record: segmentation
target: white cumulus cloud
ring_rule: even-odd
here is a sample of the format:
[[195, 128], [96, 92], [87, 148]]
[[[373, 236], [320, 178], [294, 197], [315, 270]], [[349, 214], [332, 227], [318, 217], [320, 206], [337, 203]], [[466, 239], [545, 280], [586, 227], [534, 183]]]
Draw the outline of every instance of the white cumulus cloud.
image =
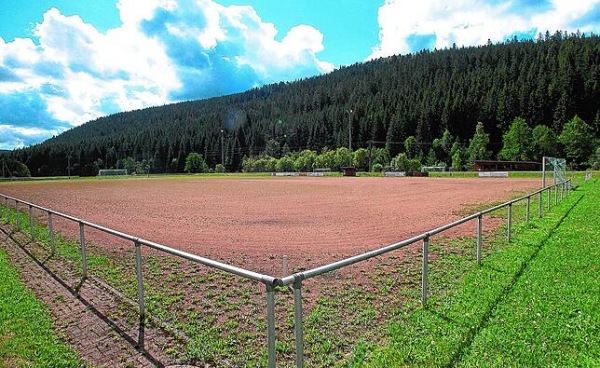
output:
[[[9, 43], [0, 38], [0, 108], [0, 124], [4, 132], [0, 136], [0, 146], [6, 147], [8, 141], [23, 143], [22, 137], [29, 134], [38, 138], [46, 132], [46, 136], [107, 114], [189, 99], [203, 98], [242, 91], [263, 84], [306, 77], [332, 70], [332, 65], [319, 59], [317, 55], [323, 48], [323, 34], [312, 26], [297, 25], [279, 40], [276, 25], [263, 21], [251, 6], [223, 6], [212, 0], [119, 0], [117, 5], [122, 23], [119, 27], [102, 32], [78, 16], [65, 16], [56, 7], [46, 11], [40, 24], [36, 24], [32, 38], [18, 38]], [[7, 138], [19, 135], [19, 140]]]
[[[600, 23], [600, 0], [542, 0], [536, 1], [514, 0], [424, 0], [416, 2], [404, 0], [387, 0], [378, 10], [379, 34], [380, 42], [374, 49], [369, 59], [418, 51], [423, 48], [448, 48], [455, 44], [461, 46], [483, 45], [489, 40], [493, 42], [500, 42], [514, 35], [534, 35], [540, 32], [554, 32], [560, 30], [588, 32], [597, 30]], [[432, 42], [429, 43], [412, 42], [422, 36]]]

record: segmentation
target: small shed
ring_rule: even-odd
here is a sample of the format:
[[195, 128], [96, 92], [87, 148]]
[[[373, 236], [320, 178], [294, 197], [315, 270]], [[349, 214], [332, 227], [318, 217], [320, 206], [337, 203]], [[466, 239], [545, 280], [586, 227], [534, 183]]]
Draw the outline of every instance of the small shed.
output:
[[345, 167], [341, 169], [343, 170], [343, 176], [356, 176], [356, 168], [354, 167]]

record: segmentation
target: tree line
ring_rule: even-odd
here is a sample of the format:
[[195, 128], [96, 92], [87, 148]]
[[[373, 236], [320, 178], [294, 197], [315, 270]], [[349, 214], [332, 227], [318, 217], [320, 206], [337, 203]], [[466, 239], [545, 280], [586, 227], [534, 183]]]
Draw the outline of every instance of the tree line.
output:
[[[204, 100], [185, 102], [112, 115], [89, 122], [39, 144], [12, 152], [10, 157], [24, 163], [34, 176], [65, 175], [70, 169], [73, 175], [95, 175], [98, 169], [128, 167], [154, 173], [185, 172], [187, 156], [192, 152], [200, 154], [209, 168], [230, 171], [243, 171], [251, 161], [300, 157], [302, 152], [311, 151], [320, 156], [346, 147], [353, 155], [361, 149], [383, 152], [381, 166], [389, 165], [400, 154], [424, 164], [441, 163], [466, 169], [472, 157], [538, 159], [540, 155], [568, 155], [575, 166], [582, 167], [592, 163], [600, 134], [600, 40], [597, 35], [546, 33], [533, 40], [521, 41], [514, 39], [501, 43], [475, 47], [445, 49], [384, 58], [341, 68], [331, 73], [290, 83], [277, 83], [233, 95]], [[565, 129], [574, 119], [586, 126], [587, 136], [590, 140], [578, 154], [566, 137], [582, 137]], [[537, 139], [536, 145], [518, 146], [524, 137], [530, 137], [530, 143]], [[479, 139], [487, 140], [485, 151], [477, 151]], [[543, 144], [544, 137], [554, 137], [552, 144]]]

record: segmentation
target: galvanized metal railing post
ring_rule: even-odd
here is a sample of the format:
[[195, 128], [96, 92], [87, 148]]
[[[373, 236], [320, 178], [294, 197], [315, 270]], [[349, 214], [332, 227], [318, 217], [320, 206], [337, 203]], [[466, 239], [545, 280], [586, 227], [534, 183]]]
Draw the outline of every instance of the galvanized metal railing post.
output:
[[507, 231], [507, 241], [510, 242], [511, 240], [511, 234], [512, 216], [512, 204], [511, 202], [508, 206]]
[[555, 205], [558, 204], [558, 184], [555, 184], [554, 189]]
[[138, 331], [138, 347], [144, 347], [144, 337], [145, 315], [144, 288], [143, 282], [142, 261], [141, 246], [139, 242], [135, 240], [134, 245], [135, 245], [136, 263], [136, 268], [138, 292], [139, 319], [140, 327]]
[[87, 277], [87, 267], [86, 250], [84, 232], [84, 226], [83, 222], [79, 222], [80, 236], [81, 253], [82, 259], [82, 264], [83, 278]]
[[32, 243], [35, 239], [34, 230], [34, 223], [33, 212], [33, 208], [30, 204], [29, 206], [29, 222], [31, 239]]
[[547, 191], [547, 209], [550, 210], [551, 206], [551, 188], [548, 188]]
[[526, 223], [529, 223], [530, 219], [530, 203], [531, 197], [529, 196], [527, 196], [526, 207]]
[[267, 316], [267, 330], [268, 352], [268, 368], [276, 368], [276, 354], [275, 345], [276, 341], [275, 330], [275, 314], [274, 297], [275, 291], [273, 285], [266, 285]]
[[542, 191], [539, 192], [538, 210], [538, 217], [541, 218], [542, 216]]
[[302, 304], [302, 295], [301, 290], [302, 284], [301, 280], [296, 280], [293, 285], [294, 303], [294, 331], [295, 337], [296, 359], [296, 368], [303, 368], [304, 366], [303, 334], [303, 327]]
[[5, 197], [5, 203], [6, 215], [5, 222], [8, 224], [10, 224], [10, 208], [9, 199]]
[[135, 242], [136, 266], [137, 275], [138, 293], [138, 302], [139, 308], [140, 320], [143, 320], [145, 314], [144, 299], [144, 287], [143, 282], [142, 261], [141, 246], [139, 242]]
[[481, 266], [482, 258], [482, 235], [483, 219], [483, 215], [481, 214], [480, 213], [477, 219], [477, 264]]
[[49, 210], [48, 213], [48, 227], [50, 243], [51, 251], [53, 255], [55, 252], [55, 241], [54, 237], [53, 220], [52, 214]]
[[425, 307], [427, 302], [427, 290], [428, 268], [428, 258], [429, 240], [429, 236], [427, 236], [423, 239], [422, 250], [422, 288], [421, 299], [423, 307]]
[[19, 206], [19, 201], [16, 200], [15, 202], [16, 218], [16, 227], [17, 231], [20, 231], [20, 223]]

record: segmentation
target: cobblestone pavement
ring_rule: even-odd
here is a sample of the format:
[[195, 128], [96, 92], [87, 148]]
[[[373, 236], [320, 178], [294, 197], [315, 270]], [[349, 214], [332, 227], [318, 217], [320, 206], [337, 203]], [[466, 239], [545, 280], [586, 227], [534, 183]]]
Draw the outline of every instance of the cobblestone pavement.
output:
[[[50, 257], [40, 260], [28, 248], [36, 247], [23, 234], [13, 233], [8, 226], [2, 225], [0, 229], [0, 246], [6, 250], [13, 266], [19, 269], [22, 280], [51, 311], [57, 330], [65, 336], [69, 344], [78, 352], [85, 363], [93, 367], [162, 367], [175, 364], [174, 359], [164, 353], [166, 345], [173, 343], [173, 339], [160, 329], [151, 327], [141, 329], [135, 306], [125, 302], [100, 280], [90, 277], [82, 281]], [[140, 331], [143, 338], [143, 348], [137, 348]]]

